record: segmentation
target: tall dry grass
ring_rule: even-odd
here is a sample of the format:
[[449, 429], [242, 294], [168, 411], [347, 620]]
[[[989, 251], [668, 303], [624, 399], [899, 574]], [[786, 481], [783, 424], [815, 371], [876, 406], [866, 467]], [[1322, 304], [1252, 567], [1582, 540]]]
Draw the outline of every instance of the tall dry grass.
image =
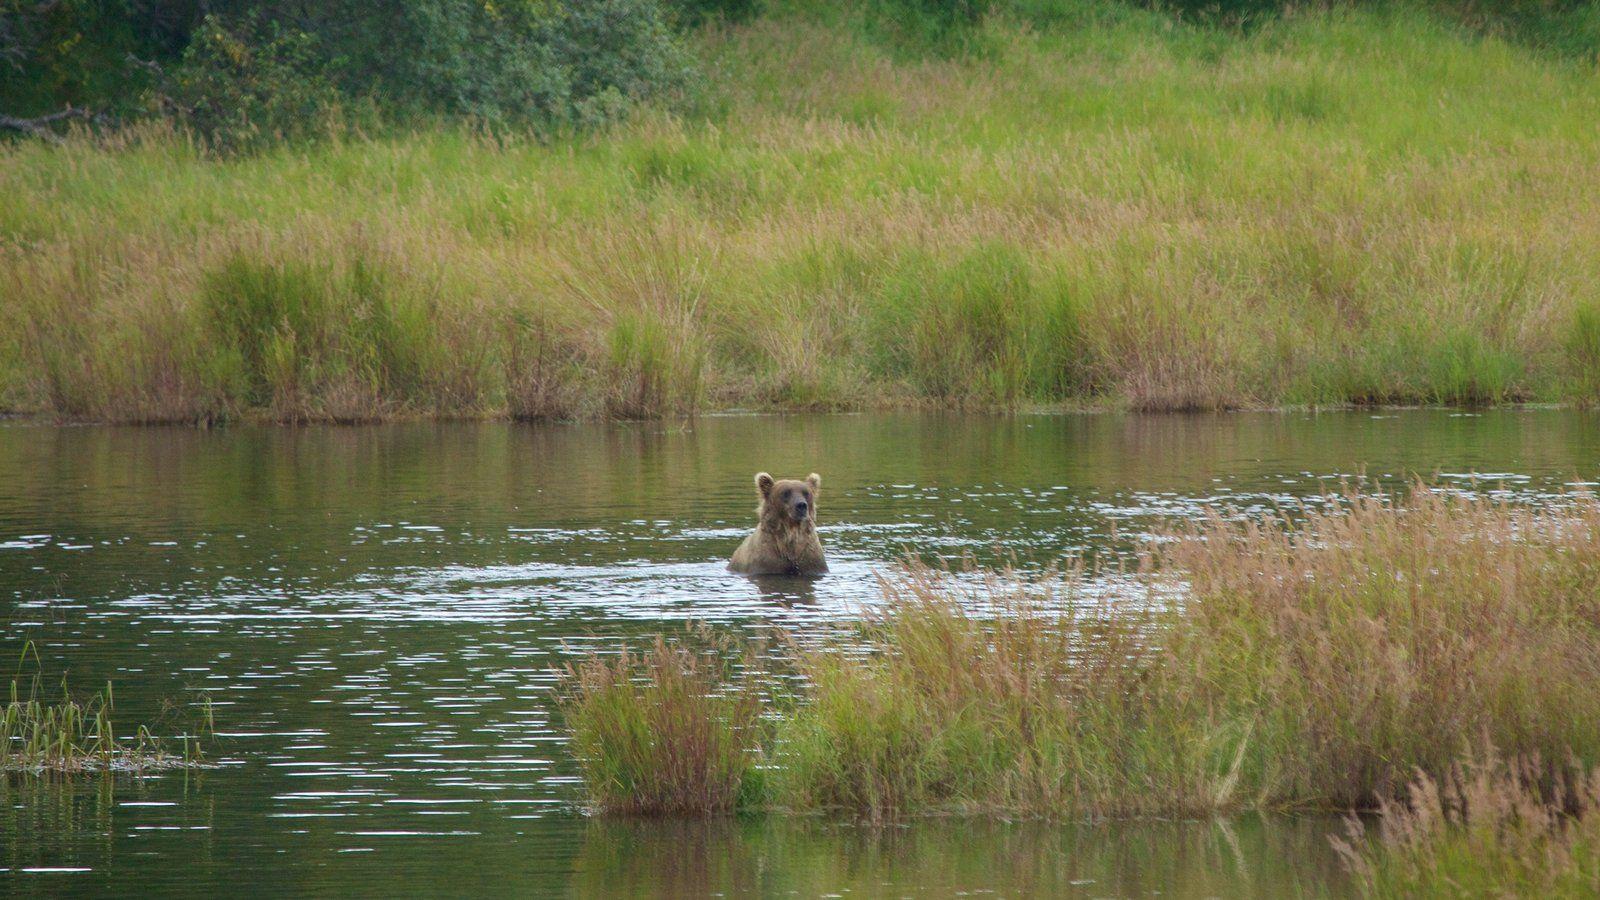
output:
[[[1441, 773], [1485, 739], [1509, 754], [1600, 763], [1600, 499], [1579, 493], [1538, 509], [1418, 484], [1402, 497], [1352, 489], [1320, 506], [1243, 522], [1222, 516], [1176, 528], [1113, 587], [1071, 571], [1042, 581], [997, 574], [978, 585], [915, 566], [886, 581], [882, 605], [865, 612], [856, 640], [793, 648], [780, 663], [801, 675], [795, 694], [757, 699], [775, 722], [770, 732], [741, 731], [761, 760], [760, 789], [743, 795], [749, 803], [881, 818], [930, 813], [988, 813], [1046, 818], [1200, 814], [1243, 809], [1366, 809], [1391, 796], [1420, 772]], [[645, 720], [701, 721], [699, 711], [678, 716], [654, 706], [616, 719], [656, 752], [680, 738]], [[625, 679], [618, 667], [595, 689], [579, 684], [569, 709], [611, 705], [610, 685]], [[579, 752], [592, 767], [607, 751], [586, 738]], [[615, 809], [618, 778], [593, 784]], [[650, 767], [632, 766], [645, 793], [655, 790]], [[658, 680], [658, 666], [643, 661], [632, 674]], [[700, 683], [702, 693], [721, 694], [720, 683]]]
[[1485, 737], [1511, 753], [1600, 760], [1600, 711], [1592, 688], [1600, 684], [1600, 501], [1588, 494], [1574, 494], [1552, 508], [1529, 507], [1418, 484], [1406, 496], [1348, 492], [1334, 510], [1318, 509], [1234, 525], [1219, 518], [1179, 532], [1158, 562], [1185, 575], [1191, 591], [1174, 651], [1181, 666], [1247, 722], [1258, 750], [1245, 756], [1243, 779], [1277, 802], [1359, 807], [1394, 791], [1418, 769], [1441, 773], [1474, 741]]
[[[698, 39], [718, 86], [699, 115], [646, 115], [602, 134], [541, 142], [448, 129], [370, 138], [352, 134], [232, 159], [207, 158], [185, 136], [154, 126], [56, 147], [10, 142], [0, 158], [0, 406], [75, 418], [173, 422], [251, 416], [293, 420], [435, 415], [657, 416], [727, 405], [827, 407], [909, 402], [985, 406], [1072, 402], [1163, 409], [1290, 403], [1594, 400], [1596, 243], [1600, 235], [1599, 89], [1589, 66], [1479, 36], [1413, 9], [1295, 13], [1246, 33], [1207, 29], [1117, 4], [1081, 2], [1042, 18], [992, 17], [971, 52], [935, 57], [899, 54], [843, 22], [791, 8]], [[254, 303], [271, 316], [229, 313]]]

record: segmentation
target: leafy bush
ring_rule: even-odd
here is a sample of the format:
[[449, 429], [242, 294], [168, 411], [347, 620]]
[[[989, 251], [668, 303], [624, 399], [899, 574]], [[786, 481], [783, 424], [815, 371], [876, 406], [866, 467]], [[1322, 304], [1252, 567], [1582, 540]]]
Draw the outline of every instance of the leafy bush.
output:
[[275, 24], [249, 23], [244, 30], [232, 30], [216, 17], [208, 16], [196, 32], [177, 75], [167, 88], [165, 98], [180, 119], [220, 144], [239, 147], [269, 137], [297, 136], [314, 130], [338, 103], [339, 93], [324, 75], [313, 37], [302, 32], [287, 31]]
[[194, 0], [0, 0], [0, 87], [0, 113], [29, 117], [55, 111], [69, 105], [115, 112], [128, 112], [151, 81], [151, 70], [136, 61], [176, 59], [188, 42], [190, 28], [199, 18]]
[[[69, 103], [132, 112], [147, 88], [200, 132], [225, 144], [245, 143], [265, 134], [303, 134], [338, 106], [369, 102], [393, 116], [464, 116], [494, 125], [588, 125], [615, 119], [641, 100], [678, 94], [689, 84], [691, 61], [659, 0], [421, 0], [399, 4], [376, 0], [332, 0], [314, 5], [291, 0], [220, 0], [203, 4], [67, 0], [0, 15], [0, 61], [22, 75], [0, 83], [0, 112], [31, 115]], [[740, 2], [702, 4], [737, 12]]]
[[[234, 104], [260, 130], [294, 131], [282, 117], [299, 117], [299, 100], [332, 88], [347, 100], [366, 100], [399, 116], [439, 114], [470, 117], [490, 124], [598, 124], [623, 114], [635, 101], [680, 91], [687, 83], [690, 65], [656, 0], [599, 0], [553, 4], [530, 2], [491, 3], [484, 0], [428, 0], [396, 6], [376, 0], [336, 0], [307, 11], [286, 0], [239, 0], [236, 11], [207, 19], [199, 38], [209, 42], [187, 57], [182, 81], [211, 91], [187, 98], [199, 105], [225, 106], [242, 94], [254, 100], [256, 85], [271, 81], [292, 98], [287, 104]], [[234, 73], [236, 78], [204, 77], [241, 57], [253, 60], [256, 70]], [[213, 30], [236, 37], [238, 43], [214, 48]]]
[[670, 6], [679, 23], [689, 26], [696, 26], [712, 20], [719, 20], [729, 22], [743, 22], [755, 17], [764, 7], [763, 0], [671, 0]]

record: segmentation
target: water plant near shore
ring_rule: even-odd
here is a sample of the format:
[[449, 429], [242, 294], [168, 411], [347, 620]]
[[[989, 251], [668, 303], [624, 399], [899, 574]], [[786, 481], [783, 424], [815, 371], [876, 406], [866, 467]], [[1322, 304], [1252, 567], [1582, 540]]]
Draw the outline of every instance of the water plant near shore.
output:
[[[749, 679], [733, 674], [727, 643], [712, 637], [699, 649], [657, 638], [653, 645], [638, 653], [625, 648], [614, 657], [592, 655], [566, 669], [570, 692], [563, 702], [575, 752], [595, 806], [616, 812], [649, 815], [709, 815], [732, 811], [756, 784], [754, 748], [758, 745], [760, 702]], [[690, 637], [708, 637], [704, 631]]]
[[[977, 583], [914, 566], [886, 580], [882, 605], [864, 611], [859, 640], [787, 650], [779, 664], [801, 675], [792, 688], [756, 690], [745, 666], [737, 689], [722, 678], [699, 682], [706, 695], [738, 696], [739, 716], [697, 704], [669, 644], [644, 657], [624, 656], [576, 683], [566, 709], [586, 774], [619, 766], [596, 735], [594, 710], [606, 711], [606, 728], [657, 759], [691, 751], [665, 722], [697, 722], [694, 740], [711, 728], [740, 735], [741, 766], [723, 766], [722, 802], [674, 811], [722, 812], [737, 806], [833, 811], [872, 818], [958, 812], [1046, 818], [1201, 814], [1246, 809], [1345, 809], [1373, 807], [1420, 772], [1443, 773], [1476, 742], [1487, 739], [1511, 754], [1600, 762], [1600, 499], [1579, 493], [1540, 509], [1419, 484], [1403, 497], [1353, 489], [1320, 505], [1255, 519], [1222, 515], [1169, 529], [1114, 591], [1088, 591], [1074, 570], [1041, 582], [1003, 573]], [[629, 779], [590, 780], [591, 800], [600, 811], [634, 811], [619, 784], [644, 797], [663, 794], [667, 767], [628, 764]], [[759, 772], [760, 791], [731, 783]], [[747, 727], [760, 714], [772, 720], [768, 731]]]

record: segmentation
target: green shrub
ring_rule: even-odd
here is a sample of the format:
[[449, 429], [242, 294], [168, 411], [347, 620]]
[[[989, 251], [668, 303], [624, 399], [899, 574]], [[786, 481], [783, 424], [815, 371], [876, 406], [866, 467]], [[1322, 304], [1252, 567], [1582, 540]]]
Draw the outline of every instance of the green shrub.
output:
[[0, 113], [18, 116], [33, 116], [57, 111], [69, 105], [116, 113], [134, 112], [140, 92], [152, 84], [152, 70], [134, 61], [172, 60], [182, 53], [199, 4], [182, 0], [0, 0], [0, 87]]
[[154, 88], [155, 106], [174, 111], [202, 134], [225, 145], [253, 143], [269, 135], [293, 136], [314, 130], [332, 109], [371, 105], [396, 118], [443, 115], [469, 118], [493, 125], [539, 126], [591, 125], [616, 119], [640, 101], [680, 95], [690, 85], [691, 61], [658, 0], [416, 0], [400, 4], [377, 0], [333, 0], [312, 5], [292, 0], [221, 0], [206, 4], [160, 4], [135, 0], [95, 3], [79, 1], [28, 6], [22, 13], [0, 17], [0, 62], [19, 70], [21, 78], [0, 81], [0, 112], [44, 112], [67, 103], [133, 111], [146, 88]]
[[166, 98], [181, 120], [222, 147], [241, 147], [273, 139], [299, 136], [318, 130], [339, 102], [339, 93], [326, 75], [314, 37], [302, 32], [287, 31], [275, 23], [248, 22], [231, 29], [215, 16], [208, 16], [196, 31], [181, 66], [167, 89]]

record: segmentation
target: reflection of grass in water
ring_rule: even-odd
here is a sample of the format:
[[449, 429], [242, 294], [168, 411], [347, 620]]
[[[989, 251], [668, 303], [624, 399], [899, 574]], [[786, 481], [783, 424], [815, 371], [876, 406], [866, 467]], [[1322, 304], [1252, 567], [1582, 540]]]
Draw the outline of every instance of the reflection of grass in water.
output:
[[[51, 701], [42, 698], [40, 677], [31, 676], [26, 694], [22, 693], [22, 676], [12, 678], [9, 699], [0, 711], [0, 772], [17, 774], [140, 773], [202, 764], [204, 759], [198, 736], [184, 735], [180, 752], [174, 753], [143, 724], [131, 738], [118, 738], [112, 720], [114, 708], [112, 685], [85, 698], [73, 699], [63, 683], [61, 700]], [[205, 715], [209, 726], [210, 712], [208, 704]]]
[[[1486, 739], [1509, 753], [1600, 761], [1600, 505], [1592, 496], [1537, 510], [1417, 486], [1408, 499], [1352, 492], [1335, 509], [1238, 525], [1219, 518], [1178, 529], [1140, 571], [1138, 596], [1095, 599], [1065, 582], [1063, 603], [1041, 601], [1040, 585], [997, 576], [984, 588], [962, 588], [926, 569], [913, 569], [886, 584], [886, 601], [860, 624], [868, 652], [797, 649], [797, 698], [767, 700], [751, 678], [718, 675], [689, 653], [663, 644], [649, 655], [609, 663], [602, 678], [578, 679], [567, 708], [577, 751], [592, 774], [615, 768], [589, 710], [604, 709], [606, 733], [625, 736], [628, 780], [590, 781], [592, 802], [602, 810], [706, 814], [739, 806], [839, 812], [874, 819], [929, 813], [971, 813], [1050, 818], [1208, 814], [1245, 808], [1366, 808], [1404, 785], [1416, 771], [1444, 772], [1468, 746]], [[1183, 572], [1191, 588], [1180, 605], [1160, 590], [1165, 572]], [[718, 804], [662, 802], [662, 798], [695, 797], [712, 776], [718, 779]], [[659, 759], [694, 759], [702, 747], [719, 748], [701, 768], [653, 764]], [[649, 804], [617, 791], [625, 783]], [[753, 726], [763, 708], [771, 728]]]
[[1507, 759], [1489, 750], [1452, 767], [1436, 778], [1420, 772], [1402, 792], [1381, 802], [1378, 841], [1370, 840], [1364, 825], [1351, 819], [1347, 839], [1333, 841], [1365, 894], [1376, 896], [1503, 897], [1571, 897], [1600, 895], [1600, 768], [1588, 771], [1569, 763], [1552, 765], [1534, 757]]
[[1337, 819], [1243, 816], [1231, 820], [1077, 825], [934, 819], [919, 821], [914, 826], [843, 824], [807, 817], [766, 817], [757, 819], [671, 820], [594, 819], [575, 863], [572, 891], [576, 896], [816, 896], [859, 893], [868, 896], [955, 896], [962, 892], [985, 892], [1002, 896], [1139, 896], [1155, 891], [1183, 896], [1289, 895], [1296, 884], [1328, 885], [1341, 877], [1338, 861], [1325, 836], [1338, 829]]

